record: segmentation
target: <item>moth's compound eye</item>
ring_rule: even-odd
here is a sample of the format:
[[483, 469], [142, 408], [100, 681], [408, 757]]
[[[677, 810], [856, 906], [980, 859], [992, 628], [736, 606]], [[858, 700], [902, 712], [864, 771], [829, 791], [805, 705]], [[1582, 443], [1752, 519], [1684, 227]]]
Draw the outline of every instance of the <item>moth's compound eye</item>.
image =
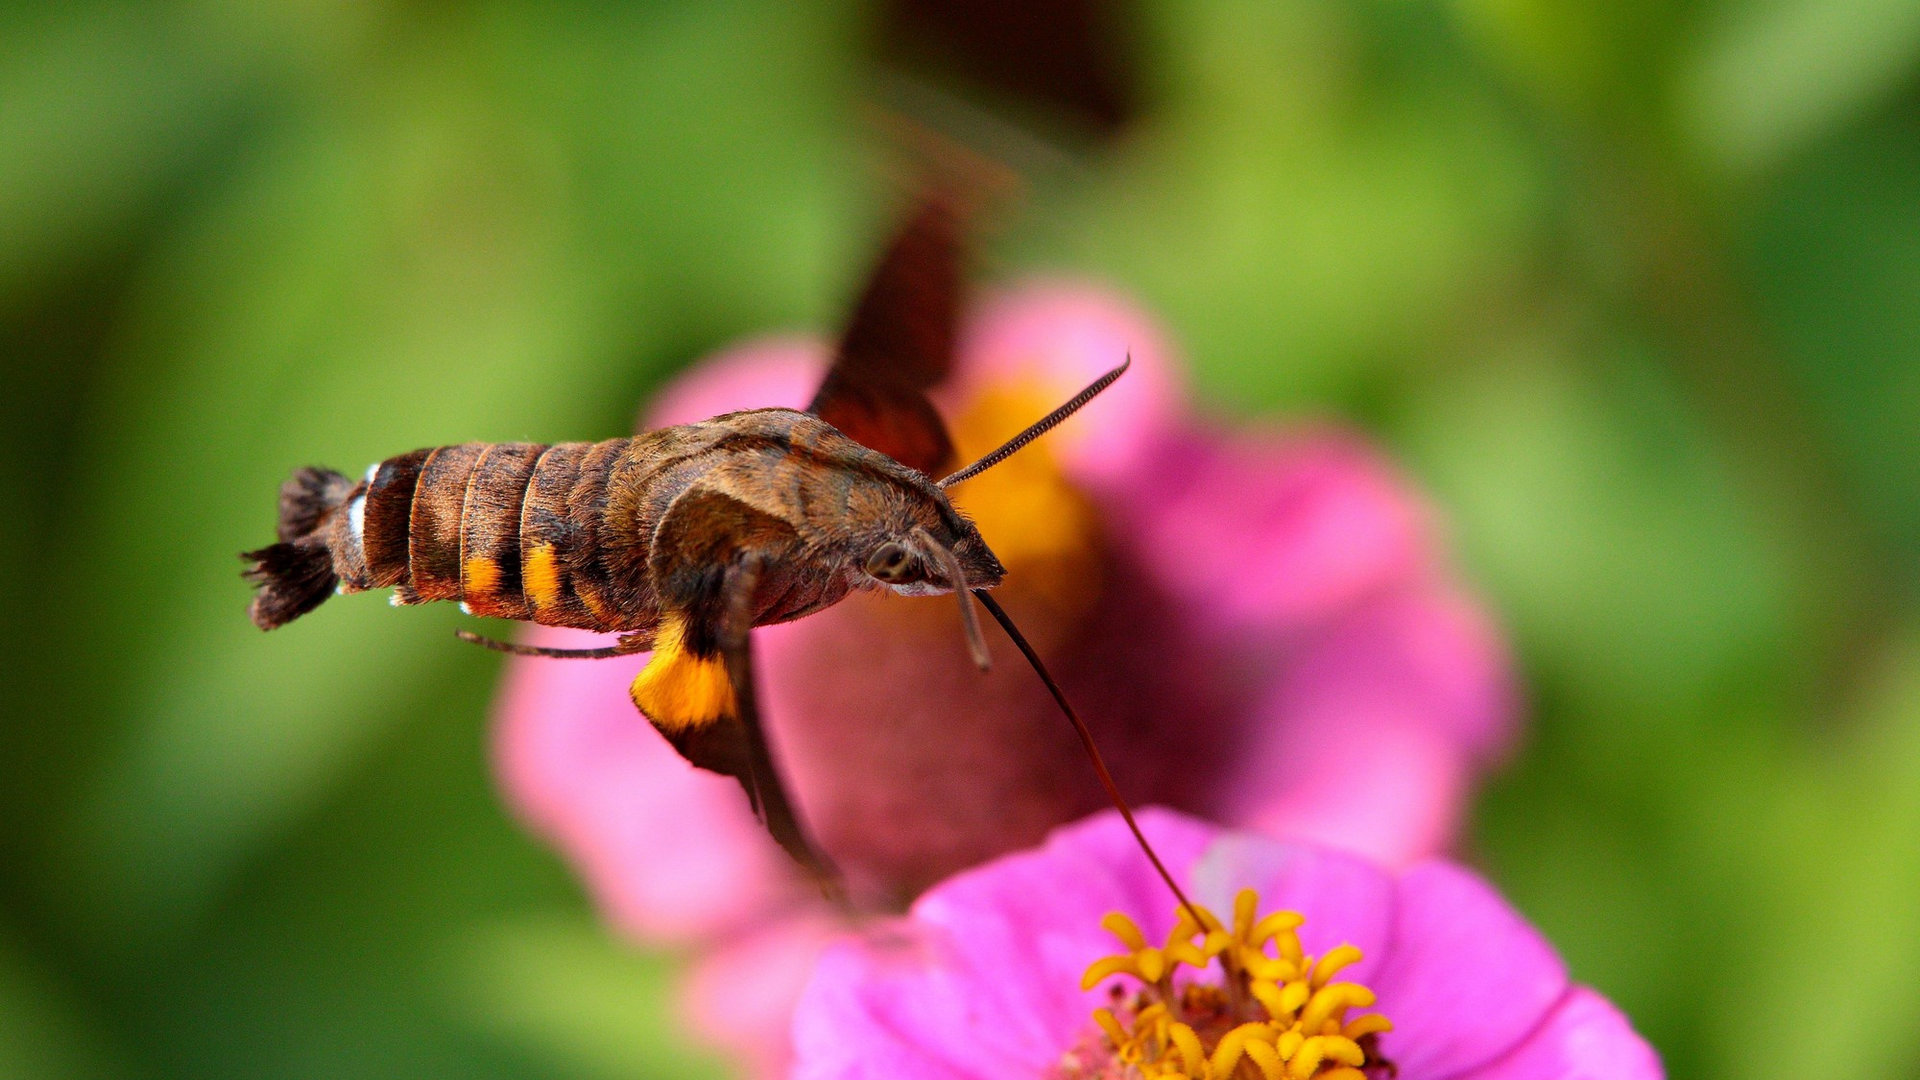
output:
[[904, 545], [889, 541], [881, 545], [872, 552], [866, 562], [866, 570], [868, 574], [883, 581], [900, 582], [906, 577], [912, 565], [912, 555]]

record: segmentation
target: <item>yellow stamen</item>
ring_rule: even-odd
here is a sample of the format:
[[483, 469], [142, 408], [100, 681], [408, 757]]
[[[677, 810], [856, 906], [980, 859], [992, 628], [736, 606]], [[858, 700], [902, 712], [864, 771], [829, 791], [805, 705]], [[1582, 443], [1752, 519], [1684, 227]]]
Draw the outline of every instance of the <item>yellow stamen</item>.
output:
[[1365, 1052], [1354, 1041], [1338, 1035], [1322, 1036], [1324, 1054], [1326, 1058], [1349, 1066], [1358, 1067], [1365, 1062]]
[[1324, 1056], [1324, 1042], [1319, 1036], [1308, 1037], [1289, 1060], [1287, 1069], [1289, 1080], [1307, 1080], [1317, 1072]]
[[1261, 1072], [1263, 1080], [1284, 1080], [1284, 1063], [1276, 1047], [1260, 1041], [1249, 1041], [1245, 1047], [1246, 1054], [1252, 1060]]
[[1249, 939], [1257, 915], [1258, 893], [1250, 888], [1243, 888], [1236, 894], [1235, 905], [1234, 935], [1242, 939]]
[[1295, 980], [1277, 988], [1272, 984], [1261, 984], [1270, 989], [1270, 993], [1261, 994], [1259, 988], [1255, 991], [1260, 1001], [1268, 1010], [1270, 1018], [1275, 1021], [1290, 1020], [1309, 999], [1309, 991], [1305, 985]]
[[1316, 990], [1326, 985], [1334, 974], [1358, 961], [1362, 954], [1357, 948], [1349, 944], [1345, 944], [1330, 951], [1321, 958], [1314, 968], [1312, 985]]
[[1174, 1023], [1171, 1027], [1171, 1035], [1173, 1044], [1181, 1058], [1185, 1073], [1190, 1077], [1203, 1076], [1206, 1065], [1206, 1056], [1198, 1037], [1191, 1027], [1183, 1023]]
[[1255, 946], [1260, 946], [1280, 935], [1291, 932], [1304, 923], [1304, 917], [1293, 911], [1276, 911], [1259, 920], [1245, 939]]
[[1219, 1042], [1208, 1062], [1214, 1076], [1230, 1076], [1250, 1041], [1263, 1041], [1271, 1035], [1270, 1025], [1252, 1022], [1242, 1024], [1228, 1032]]
[[1297, 973], [1295, 965], [1287, 961], [1269, 957], [1251, 950], [1243, 950], [1240, 957], [1241, 965], [1251, 976], [1278, 984], [1293, 980]]
[[1134, 920], [1120, 912], [1111, 912], [1101, 920], [1101, 926], [1117, 937], [1131, 950], [1138, 951], [1146, 947], [1145, 937]]
[[1141, 976], [1146, 982], [1157, 982], [1174, 967], [1178, 966], [1178, 961], [1171, 961], [1164, 951], [1149, 947], [1138, 952]]
[[1353, 983], [1336, 983], [1317, 991], [1301, 1013], [1299, 1022], [1304, 1030], [1311, 1034], [1317, 1033], [1331, 1019], [1337, 1019], [1335, 1014], [1351, 1007], [1366, 1007], [1374, 1004], [1375, 996], [1367, 987]]
[[1118, 974], [1138, 974], [1139, 967], [1138, 962], [1133, 955], [1105, 957], [1091, 965], [1084, 974], [1082, 980], [1082, 990], [1089, 990], [1111, 976]]
[[1368, 1014], [1346, 1024], [1342, 1033], [1349, 1039], [1357, 1040], [1371, 1034], [1378, 1034], [1392, 1030], [1392, 1024], [1385, 1016], [1378, 1014]]
[[[1107, 1049], [1135, 1075], [1145, 1078], [1183, 1077], [1187, 1080], [1249, 1080], [1248, 1063], [1262, 1080], [1367, 1080], [1362, 1067], [1381, 1063], [1372, 1050], [1373, 1039], [1393, 1026], [1378, 1013], [1348, 1018], [1347, 1011], [1372, 1006], [1376, 996], [1359, 983], [1330, 981], [1363, 958], [1359, 949], [1345, 944], [1317, 958], [1305, 955], [1295, 931], [1304, 921], [1296, 912], [1276, 912], [1259, 917], [1257, 895], [1245, 889], [1235, 899], [1231, 932], [1206, 908], [1179, 912], [1165, 946], [1151, 946], [1135, 921], [1116, 912], [1101, 921], [1127, 950], [1089, 965], [1081, 984], [1087, 990], [1116, 975], [1131, 976], [1143, 985], [1129, 1000], [1116, 996], [1116, 1008], [1096, 1010], [1093, 1018]], [[1207, 982], [1217, 958], [1221, 983]], [[1181, 978], [1181, 967], [1192, 969], [1192, 976]]]

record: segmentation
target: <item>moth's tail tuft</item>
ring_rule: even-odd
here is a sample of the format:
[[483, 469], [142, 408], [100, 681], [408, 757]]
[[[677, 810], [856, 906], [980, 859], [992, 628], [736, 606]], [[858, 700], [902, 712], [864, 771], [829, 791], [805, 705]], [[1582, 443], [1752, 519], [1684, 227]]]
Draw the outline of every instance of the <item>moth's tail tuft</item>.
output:
[[278, 543], [241, 555], [249, 564], [242, 574], [258, 589], [248, 610], [253, 622], [263, 630], [274, 629], [314, 609], [331, 595], [338, 582], [329, 548], [325, 544], [309, 540], [301, 543]]
[[249, 563], [243, 574], [257, 589], [249, 610], [253, 622], [264, 630], [274, 629], [314, 609], [330, 595], [338, 583], [332, 553], [325, 539], [325, 527], [331, 514], [340, 509], [352, 495], [356, 484], [344, 475], [324, 468], [309, 467], [298, 470], [281, 486], [277, 530], [279, 543], [240, 556]]
[[328, 469], [310, 466], [297, 470], [282, 486], [279, 499], [278, 539], [284, 543], [293, 543], [313, 534], [321, 525], [327, 514], [344, 504], [352, 494], [355, 483], [343, 474]]

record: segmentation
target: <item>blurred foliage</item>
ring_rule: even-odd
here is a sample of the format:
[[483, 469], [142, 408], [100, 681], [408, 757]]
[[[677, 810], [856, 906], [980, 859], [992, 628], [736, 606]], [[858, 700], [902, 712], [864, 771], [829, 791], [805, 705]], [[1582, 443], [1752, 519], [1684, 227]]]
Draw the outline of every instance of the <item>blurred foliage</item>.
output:
[[[267, 639], [248, 626], [232, 553], [261, 539], [275, 486], [292, 464], [367, 462], [411, 446], [469, 439], [597, 437], [623, 430], [645, 392], [687, 360], [745, 332], [831, 325], [886, 205], [868, 128], [870, 10], [851, 5], [192, 1], [11, 5], [0, 14], [0, 480], [0, 625], [8, 655], [0, 745], [0, 1076], [634, 1076], [716, 1071], [676, 1041], [666, 958], [632, 956], [598, 930], [565, 872], [509, 822], [488, 784], [484, 729], [493, 660], [449, 643], [455, 612], [347, 604]], [[1651, 1037], [1677, 1077], [1907, 1077], [1920, 1066], [1920, 726], [1920, 9], [1907, 0], [1206, 0], [1130, 6], [1144, 112], [1115, 142], [1044, 169], [993, 256], [1001, 271], [1072, 268], [1131, 288], [1172, 327], [1209, 398], [1245, 411], [1344, 415], [1395, 447], [1443, 507], [1466, 565], [1512, 627], [1534, 701], [1531, 741], [1482, 802], [1471, 853]]]

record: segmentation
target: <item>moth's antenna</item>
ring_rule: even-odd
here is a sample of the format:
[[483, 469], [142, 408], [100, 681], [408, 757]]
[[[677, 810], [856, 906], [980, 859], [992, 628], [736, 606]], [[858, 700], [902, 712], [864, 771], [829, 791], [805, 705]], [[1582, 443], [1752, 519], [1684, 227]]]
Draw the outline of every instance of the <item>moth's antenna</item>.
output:
[[937, 482], [937, 486], [943, 489], [949, 488], [990, 469], [1065, 420], [1103, 391], [1129, 369], [1130, 353], [1118, 367], [1101, 376], [1071, 399], [999, 447], [973, 463]]
[[968, 584], [963, 565], [954, 553], [936, 540], [924, 528], [916, 527], [912, 533], [942, 565], [960, 605], [963, 628], [972, 659], [982, 672], [990, 669], [991, 659], [973, 607], [972, 594]]
[[[1140, 829], [1131, 810], [1106, 766], [1089, 729], [1073, 708], [1037, 654], [1004, 610], [983, 588], [972, 593], [995, 619], [1026, 658], [1074, 728], [1106, 792], [1149, 861], [1191, 919], [1203, 932], [1213, 929], [1180, 888]], [[1107, 382], [1118, 375], [1120, 369], [1102, 378]]]

